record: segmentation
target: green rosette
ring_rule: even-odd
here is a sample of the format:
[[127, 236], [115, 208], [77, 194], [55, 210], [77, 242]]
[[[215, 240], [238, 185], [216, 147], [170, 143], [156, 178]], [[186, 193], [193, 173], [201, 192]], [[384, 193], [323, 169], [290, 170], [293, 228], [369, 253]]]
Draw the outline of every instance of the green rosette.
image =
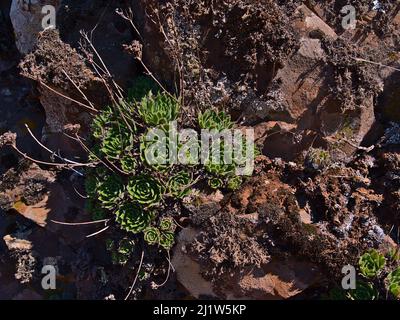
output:
[[359, 260], [359, 267], [362, 275], [367, 278], [371, 278], [376, 277], [381, 270], [382, 270], [385, 265], [385, 257], [375, 249], [372, 249], [361, 256]]
[[183, 198], [188, 195], [189, 195], [190, 191], [190, 185], [192, 181], [191, 175], [187, 172], [183, 171], [181, 171], [170, 178], [168, 182], [168, 190], [171, 195], [177, 198]]
[[153, 227], [148, 227], [144, 232], [144, 240], [150, 245], [154, 245], [159, 243], [160, 239], [160, 232], [157, 228]]
[[124, 185], [120, 177], [113, 174], [106, 177], [103, 181], [99, 183], [99, 185], [97, 189], [98, 199], [101, 203], [103, 207], [108, 209], [112, 209], [118, 205], [122, 199], [124, 195]]
[[116, 217], [116, 222], [120, 225], [120, 229], [137, 234], [145, 230], [150, 224], [152, 220], [153, 216], [152, 214], [144, 210], [138, 205], [134, 203], [126, 203], [120, 207], [115, 213]]
[[162, 231], [168, 231], [172, 232], [175, 231], [176, 227], [176, 225], [173, 219], [174, 218], [168, 217], [162, 217], [159, 224], [161, 232]]
[[198, 117], [198, 122], [201, 129], [215, 130], [219, 131], [219, 132], [227, 129], [231, 129], [233, 126], [233, 122], [231, 121], [231, 117], [224, 112], [217, 112], [213, 110], [208, 110], [203, 113], [200, 113]]
[[159, 244], [166, 250], [170, 250], [173, 246], [175, 242], [174, 232], [162, 232], [160, 236]]
[[130, 198], [140, 204], [145, 205], [154, 205], [158, 204], [161, 200], [163, 195], [164, 189], [162, 185], [155, 179], [150, 176], [146, 175], [138, 175], [140, 176], [133, 177], [128, 183], [127, 189], [129, 194]]
[[172, 121], [176, 120], [177, 116], [178, 116], [180, 107], [178, 101], [174, 98], [165, 93], [159, 93], [155, 95], [151, 92], [147, 96], [142, 99], [138, 106], [138, 112], [141, 117], [146, 124], [150, 126], [154, 126], [165, 125]]

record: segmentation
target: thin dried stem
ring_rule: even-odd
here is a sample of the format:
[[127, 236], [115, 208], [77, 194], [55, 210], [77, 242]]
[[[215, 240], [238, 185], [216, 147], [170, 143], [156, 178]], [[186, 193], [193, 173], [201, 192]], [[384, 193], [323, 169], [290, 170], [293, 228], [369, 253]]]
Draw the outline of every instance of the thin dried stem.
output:
[[25, 124], [25, 126], [28, 132], [38, 145], [48, 152], [53, 156], [58, 158], [63, 161], [70, 163], [71, 164], [82, 165], [84, 164], [74, 161], [70, 160], [59, 155], [55, 152], [50, 149], [40, 142], [35, 136], [27, 124]]
[[107, 75], [111, 80], [117, 92], [117, 95], [119, 99], [123, 99], [123, 95], [119, 85], [114, 81], [112, 75], [97, 50], [88, 36], [85, 32], [81, 31], [81, 34], [86, 41], [89, 45], [99, 60], [105, 71]]
[[16, 146], [12, 145], [11, 147], [20, 155], [26, 159], [31, 161], [35, 163], [45, 165], [58, 167], [63, 168], [68, 168], [70, 169], [76, 167], [92, 167], [96, 165], [96, 163], [78, 164], [72, 164], [58, 163], [54, 163], [37, 160], [30, 157], [25, 153], [24, 153], [17, 148]]
[[136, 283], [142, 266], [144, 257], [144, 251], [143, 249], [141, 256], [141, 258], [139, 266], [134, 280], [130, 288], [130, 290], [126, 296], [124, 300], [128, 300], [129, 296], [132, 294], [133, 290], [134, 287]]
[[79, 87], [66, 72], [65, 70], [62, 70], [63, 73], [79, 92], [85, 100], [87, 102], [88, 102], [91, 108], [98, 111], [98, 110], [88, 98], [85, 94]]
[[139, 36], [141, 38], [142, 42], [144, 42], [144, 38], [142, 36], [140, 32], [134, 23], [133, 20], [134, 19], [132, 10], [129, 8], [127, 13], [123, 12], [121, 9], [117, 8], [116, 11], [116, 13], [124, 19], [128, 21], [131, 25], [132, 27]]
[[47, 85], [43, 82], [39, 80], [39, 83], [49, 90], [58, 95], [70, 101], [75, 103], [84, 108], [94, 113], [98, 113], [98, 110], [93, 108], [92, 107], [78, 101], [61, 93]]
[[82, 222], [72, 223], [62, 222], [54, 220], [49, 220], [52, 222], [56, 224], [71, 226], [91, 225], [94, 224], [103, 223], [107, 223], [111, 220], [109, 219], [104, 219], [102, 220], [93, 221], [87, 222]]
[[168, 270], [166, 278], [164, 282], [160, 284], [155, 284], [155, 289], [157, 289], [163, 286], [168, 282], [170, 276], [171, 268], [175, 273], [175, 269], [172, 264], [170, 260], [170, 255], [169, 251], [167, 252], [168, 256], [167, 260], [169, 264], [168, 266]]
[[95, 236], [109, 229], [110, 227], [111, 226], [106, 226], [106, 227], [96, 232], [86, 236], [86, 238], [90, 238]]
[[396, 71], [400, 71], [400, 69], [393, 67], [380, 63], [364, 59], [355, 57], [353, 57], [351, 58], [359, 62], [363, 62], [368, 63], [382, 67], [391, 69]]

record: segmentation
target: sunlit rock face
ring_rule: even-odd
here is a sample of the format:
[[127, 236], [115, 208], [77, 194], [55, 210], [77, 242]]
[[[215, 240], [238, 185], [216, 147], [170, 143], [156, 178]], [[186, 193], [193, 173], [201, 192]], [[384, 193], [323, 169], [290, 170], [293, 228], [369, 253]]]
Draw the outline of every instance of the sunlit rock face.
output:
[[57, 10], [60, 5], [60, 0], [13, 0], [11, 5], [10, 16], [13, 25], [16, 41], [16, 45], [21, 54], [26, 54], [32, 51], [37, 41], [38, 34], [43, 30], [43, 21], [49, 12], [45, 6], [51, 5]]

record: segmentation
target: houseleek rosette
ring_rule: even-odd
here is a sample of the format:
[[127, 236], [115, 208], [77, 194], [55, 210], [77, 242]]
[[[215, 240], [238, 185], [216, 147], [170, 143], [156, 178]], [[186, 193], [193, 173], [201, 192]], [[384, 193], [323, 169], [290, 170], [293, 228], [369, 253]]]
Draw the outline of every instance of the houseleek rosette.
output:
[[153, 227], [148, 227], [144, 232], [144, 240], [150, 245], [154, 245], [160, 242], [160, 232], [157, 228]]
[[400, 267], [390, 273], [387, 278], [388, 282], [388, 287], [390, 291], [395, 297], [400, 298]]
[[212, 178], [208, 180], [208, 185], [213, 189], [219, 189], [223, 187], [224, 185], [224, 183], [222, 179], [218, 178]]
[[230, 177], [227, 184], [227, 188], [230, 190], [235, 191], [239, 189], [243, 181], [243, 180], [241, 176], [235, 176], [237, 175]]
[[190, 185], [192, 181], [191, 175], [187, 172], [183, 171], [180, 171], [180, 172], [171, 177], [168, 182], [168, 190], [171, 195], [177, 198], [183, 198], [189, 194], [190, 192]]
[[143, 231], [150, 225], [153, 215], [149, 212], [144, 210], [138, 205], [134, 203], [126, 203], [119, 207], [119, 208], [115, 213], [116, 217], [116, 221], [120, 226], [120, 228], [126, 231], [135, 233], [139, 233]]
[[145, 205], [154, 205], [159, 203], [162, 198], [164, 190], [163, 186], [155, 179], [148, 175], [140, 175], [131, 179], [128, 183], [127, 189], [129, 194], [130, 198], [140, 204]]
[[360, 300], [364, 301], [373, 300], [377, 300], [379, 296], [379, 294], [372, 284], [367, 282], [359, 281], [357, 281], [355, 290], [351, 290], [348, 294], [349, 299], [354, 300]]
[[160, 224], [159, 224], [161, 232], [162, 231], [175, 231], [176, 227], [176, 225], [173, 219], [174, 218], [168, 217], [164, 217], [160, 220]]
[[231, 121], [231, 117], [224, 112], [223, 111], [219, 112], [217, 112], [213, 110], [208, 110], [203, 113], [200, 113], [198, 117], [198, 122], [201, 129], [205, 129], [212, 130], [222, 131], [226, 129], [231, 129], [233, 126], [233, 122]]
[[107, 129], [104, 136], [101, 141], [101, 147], [100, 151], [107, 157], [111, 159], [119, 159], [124, 152], [130, 145], [132, 141], [131, 135], [129, 129], [122, 125], [114, 124], [111, 128]]
[[178, 101], [174, 98], [165, 93], [159, 93], [155, 95], [151, 92], [147, 96], [142, 99], [138, 106], [138, 112], [141, 117], [146, 124], [150, 126], [156, 126], [160, 125], [167, 124], [172, 121], [176, 120], [180, 109]]
[[372, 278], [378, 275], [379, 271], [385, 266], [385, 257], [375, 249], [372, 249], [366, 253], [361, 256], [359, 260], [359, 264], [360, 270], [363, 276], [367, 278]]
[[174, 234], [173, 232], [161, 232], [159, 243], [164, 249], [169, 250], [173, 247], [175, 241]]
[[99, 184], [97, 188], [98, 199], [102, 204], [103, 208], [111, 209], [118, 205], [118, 204], [123, 197], [124, 193], [124, 185], [120, 177], [113, 175], [109, 175], [101, 182]]

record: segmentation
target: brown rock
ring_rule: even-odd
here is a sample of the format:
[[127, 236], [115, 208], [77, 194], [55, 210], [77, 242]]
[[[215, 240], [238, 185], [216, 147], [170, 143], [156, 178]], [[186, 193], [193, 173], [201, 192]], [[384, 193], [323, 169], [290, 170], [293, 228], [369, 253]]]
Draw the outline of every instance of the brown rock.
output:
[[[310, 263], [302, 262], [292, 258], [287, 261], [272, 261], [261, 270], [256, 270], [242, 276], [239, 281], [238, 285], [241, 291], [240, 296], [243, 297], [249, 296], [253, 299], [260, 299], [262, 300], [269, 299], [273, 300], [278, 299], [287, 299], [295, 296], [302, 292], [318, 281], [320, 277], [320, 273], [316, 266]], [[230, 293], [230, 295], [236, 296], [237, 293]]]
[[178, 242], [174, 250], [172, 261], [172, 265], [174, 265], [177, 275], [178, 280], [190, 293], [193, 297], [198, 298], [202, 296], [209, 296], [214, 297], [216, 296], [213, 290], [212, 284], [204, 279], [201, 274], [201, 269], [200, 265], [193, 260], [187, 255], [185, 253], [185, 246], [192, 241], [196, 237], [197, 233], [194, 229], [186, 228], [179, 235]]
[[197, 231], [191, 228], [186, 228], [179, 234], [178, 243], [174, 251], [172, 262], [176, 271], [178, 281], [196, 298], [207, 296], [222, 299], [258, 299], [269, 300], [286, 299], [295, 296], [314, 284], [319, 280], [320, 274], [315, 265], [309, 263], [298, 261], [292, 258], [287, 261], [273, 261], [264, 266], [260, 269], [244, 271], [229, 275], [223, 275], [219, 280], [214, 278], [215, 282], [207, 281], [202, 275], [202, 269], [201, 265], [186, 254], [185, 246], [191, 242], [198, 235]]

